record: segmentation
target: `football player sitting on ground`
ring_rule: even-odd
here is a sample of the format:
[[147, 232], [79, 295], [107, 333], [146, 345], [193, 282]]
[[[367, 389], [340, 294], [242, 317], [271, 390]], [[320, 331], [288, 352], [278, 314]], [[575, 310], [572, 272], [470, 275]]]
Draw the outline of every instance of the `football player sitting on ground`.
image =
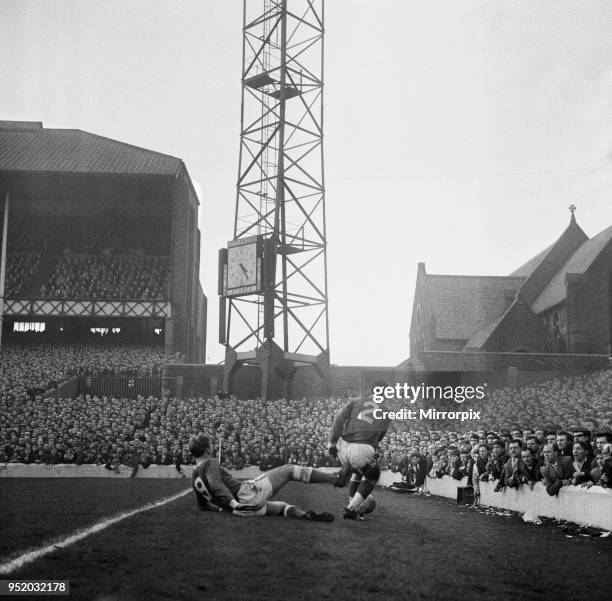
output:
[[378, 445], [385, 435], [390, 424], [390, 419], [374, 419], [374, 412], [387, 411], [383, 404], [376, 403], [370, 398], [351, 398], [335, 418], [329, 437], [328, 453], [339, 458], [342, 464], [342, 469], [335, 486], [343, 486], [350, 474], [349, 491], [349, 502], [343, 511], [343, 519], [362, 520], [364, 514], [372, 512], [375, 508], [375, 502], [371, 494], [380, 476], [379, 456]]
[[196, 465], [192, 473], [192, 486], [200, 509], [215, 511], [232, 511], [234, 515], [241, 516], [281, 515], [313, 521], [330, 522], [334, 520], [332, 514], [326, 512], [318, 513], [311, 510], [305, 511], [282, 501], [269, 501], [290, 480], [311, 483], [323, 482], [335, 483], [339, 473], [326, 473], [312, 468], [293, 465], [283, 465], [270, 470], [254, 479], [240, 482], [219, 465], [219, 460], [212, 456], [209, 438], [201, 433], [190, 439], [190, 451], [196, 460]]

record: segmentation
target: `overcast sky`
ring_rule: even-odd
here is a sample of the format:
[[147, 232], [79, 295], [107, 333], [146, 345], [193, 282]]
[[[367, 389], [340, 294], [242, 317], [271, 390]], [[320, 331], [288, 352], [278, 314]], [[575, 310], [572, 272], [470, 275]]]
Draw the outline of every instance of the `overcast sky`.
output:
[[[555, 240], [569, 223], [568, 204], [577, 205], [577, 220], [590, 237], [612, 223], [612, 3], [608, 0], [327, 0], [325, 14], [325, 161], [328, 244], [331, 357], [336, 364], [394, 365], [409, 357], [408, 336], [417, 263], [425, 261], [428, 273], [506, 275]], [[42, 121], [45, 127], [77, 128], [182, 158], [200, 191], [200, 227], [203, 236], [201, 281], [209, 299], [207, 355], [216, 363], [225, 356], [217, 340], [216, 253], [232, 236], [239, 147], [242, 3], [238, 0], [0, 0], [0, 119]]]

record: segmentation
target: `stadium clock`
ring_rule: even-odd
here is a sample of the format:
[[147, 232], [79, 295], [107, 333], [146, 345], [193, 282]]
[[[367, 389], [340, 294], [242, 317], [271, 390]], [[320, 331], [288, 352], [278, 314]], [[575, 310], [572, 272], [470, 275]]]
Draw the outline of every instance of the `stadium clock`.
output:
[[261, 275], [262, 265], [262, 241], [259, 235], [246, 238], [229, 241], [222, 267], [222, 274], [223, 296], [237, 296], [261, 292], [262, 279]]

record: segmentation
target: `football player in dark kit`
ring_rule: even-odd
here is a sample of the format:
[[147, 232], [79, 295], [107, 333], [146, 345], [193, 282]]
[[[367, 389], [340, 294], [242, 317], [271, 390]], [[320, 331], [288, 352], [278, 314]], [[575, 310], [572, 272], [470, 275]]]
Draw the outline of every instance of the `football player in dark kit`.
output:
[[390, 422], [388, 418], [377, 419], [374, 414], [381, 415], [385, 410], [384, 405], [374, 402], [371, 397], [349, 399], [334, 420], [329, 437], [328, 453], [339, 458], [342, 464], [342, 471], [335, 486], [343, 485], [343, 481], [350, 473], [349, 492], [349, 502], [343, 511], [343, 519], [363, 520], [363, 515], [374, 510], [375, 502], [371, 494], [380, 476], [378, 444], [387, 432]]
[[332, 522], [334, 517], [328, 512], [318, 513], [311, 510], [305, 511], [285, 502], [269, 500], [290, 480], [312, 483], [322, 482], [333, 483], [337, 482], [338, 472], [327, 473], [308, 467], [285, 465], [272, 469], [253, 480], [239, 481], [219, 465], [219, 461], [212, 455], [208, 437], [200, 433], [190, 439], [190, 451], [196, 460], [196, 466], [192, 473], [192, 485], [200, 510], [229, 511], [238, 516], [282, 515], [311, 521]]

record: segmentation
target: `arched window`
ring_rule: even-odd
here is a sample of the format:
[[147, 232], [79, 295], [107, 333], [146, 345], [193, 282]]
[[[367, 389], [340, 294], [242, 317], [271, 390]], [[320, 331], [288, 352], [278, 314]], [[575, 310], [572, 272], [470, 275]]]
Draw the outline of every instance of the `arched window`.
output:
[[417, 342], [417, 351], [424, 351], [425, 349], [425, 344], [423, 335], [419, 335]]
[[558, 311], [554, 311], [552, 318], [552, 332], [555, 337], [560, 335], [560, 315]]

